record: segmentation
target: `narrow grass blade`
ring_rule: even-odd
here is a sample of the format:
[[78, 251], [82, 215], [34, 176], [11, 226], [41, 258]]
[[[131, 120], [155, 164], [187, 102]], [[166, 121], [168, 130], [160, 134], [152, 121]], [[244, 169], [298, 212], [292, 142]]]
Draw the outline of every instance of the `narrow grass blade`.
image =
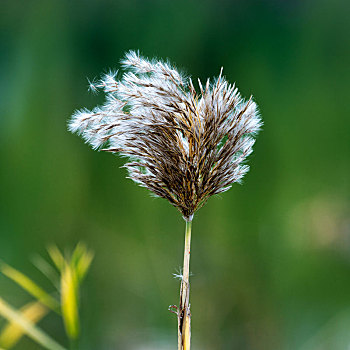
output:
[[77, 264], [77, 263], [83, 255], [84, 255], [87, 250], [87, 248], [85, 244], [79, 241], [75, 248], [72, 255], [71, 260], [72, 264]]
[[26, 334], [28, 336], [48, 350], [67, 350], [59, 344], [39, 328], [29, 321], [24, 317], [16, 310], [7, 303], [0, 297], [0, 315], [1, 315], [10, 322], [16, 323], [17, 325], [21, 327]]
[[57, 271], [52, 265], [39, 255], [35, 255], [32, 259], [32, 262], [35, 267], [44, 275], [48, 278], [56, 289], [59, 290], [59, 283], [60, 279], [59, 275]]
[[88, 270], [93, 259], [93, 252], [89, 251], [85, 244], [81, 242], [79, 242], [76, 247], [72, 255], [70, 263], [72, 268], [75, 272], [77, 277], [77, 282], [79, 283], [82, 281], [86, 274]]
[[65, 260], [62, 254], [58, 248], [57, 246], [53, 245], [47, 248], [48, 253], [50, 257], [56, 266], [59, 271], [60, 271], [64, 268]]
[[28, 277], [19, 271], [5, 264], [1, 264], [1, 272], [9, 278], [15, 282], [30, 294], [36, 298], [42, 303], [54, 311], [58, 313], [60, 312], [59, 306], [59, 302], [46, 292]]
[[79, 332], [79, 322], [78, 303], [78, 299], [77, 282], [75, 274], [70, 265], [66, 264], [62, 272], [61, 279], [61, 302], [62, 314], [66, 331], [69, 338], [73, 339], [77, 339]]
[[[23, 328], [15, 322], [9, 322], [2, 331], [0, 335], [0, 346], [1, 346], [7, 349], [10, 349], [16, 345], [19, 341], [25, 334], [25, 332]], [[46, 306], [39, 302], [31, 302], [26, 305], [20, 309], [20, 315], [25, 319], [29, 321], [33, 324], [35, 324], [48, 314], [49, 310]]]
[[94, 257], [94, 254], [90, 251], [86, 250], [82, 255], [78, 261], [76, 265], [76, 272], [77, 278], [79, 283], [83, 280], [89, 268]]

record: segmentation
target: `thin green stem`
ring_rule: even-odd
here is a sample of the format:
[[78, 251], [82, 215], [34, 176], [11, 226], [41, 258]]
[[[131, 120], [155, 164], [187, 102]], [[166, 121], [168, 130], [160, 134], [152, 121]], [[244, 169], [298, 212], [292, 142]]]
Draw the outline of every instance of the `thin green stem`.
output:
[[70, 338], [70, 345], [69, 349], [72, 350], [78, 350], [79, 348], [78, 339], [74, 339]]
[[184, 259], [182, 275], [182, 279], [180, 291], [180, 303], [178, 311], [178, 350], [190, 350], [190, 336], [191, 338], [190, 325], [191, 317], [189, 300], [190, 288], [189, 276], [190, 254], [191, 235], [192, 225], [192, 221], [186, 221], [185, 241], [184, 254]]
[[189, 275], [190, 255], [191, 235], [192, 222], [190, 221], [186, 221], [185, 241], [184, 254], [183, 272], [182, 273], [183, 277], [182, 279], [184, 283], [184, 284], [188, 285], [188, 288], [184, 288], [182, 296], [184, 300], [187, 292], [189, 296]]

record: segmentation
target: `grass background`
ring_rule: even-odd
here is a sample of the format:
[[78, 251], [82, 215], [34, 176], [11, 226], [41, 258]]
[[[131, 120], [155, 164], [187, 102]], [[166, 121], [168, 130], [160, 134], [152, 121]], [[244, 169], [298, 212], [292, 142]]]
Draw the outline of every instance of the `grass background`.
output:
[[[349, 137], [350, 29], [348, 1], [305, 0], [163, 1], [159, 0], [75, 1], [4, 1], [0, 5], [0, 258], [50, 288], [48, 284], [29, 262], [34, 253], [45, 255], [46, 245], [53, 242], [62, 248], [72, 247], [82, 239], [97, 253], [92, 268], [83, 287], [82, 302], [82, 349], [172, 349], [176, 347], [176, 318], [166, 310], [168, 305], [178, 303], [179, 283], [171, 277], [182, 264], [184, 223], [177, 211], [164, 200], [151, 198], [147, 192], [125, 178], [122, 159], [94, 151], [66, 130], [67, 119], [77, 108], [94, 106], [103, 102], [103, 96], [87, 93], [87, 77], [92, 79], [111, 68], [117, 68], [125, 51], [138, 48], [145, 56], [167, 58], [194, 78], [217, 76], [222, 65], [228, 80], [237, 84], [244, 97], [255, 96], [265, 123], [249, 162], [251, 170], [245, 178], [243, 186], [236, 185], [228, 192], [211, 200], [194, 218], [191, 269], [193, 274], [191, 287], [193, 348], [205, 350], [255, 349], [341, 350], [350, 347], [350, 266]], [[11, 282], [0, 276], [0, 295], [17, 307], [23, 305], [30, 298]], [[62, 343], [66, 341], [60, 319], [50, 315], [40, 325]], [[29, 350], [39, 348], [29, 340], [23, 340], [16, 348]]]

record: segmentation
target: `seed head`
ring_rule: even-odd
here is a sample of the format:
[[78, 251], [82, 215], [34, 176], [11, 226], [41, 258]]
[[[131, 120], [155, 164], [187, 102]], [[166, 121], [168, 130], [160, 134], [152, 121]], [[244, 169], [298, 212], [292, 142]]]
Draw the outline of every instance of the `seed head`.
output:
[[168, 63], [160, 61], [151, 61], [142, 57], [134, 51], [130, 51], [121, 62], [124, 72], [120, 80], [117, 80], [117, 72], [110, 72], [104, 75], [98, 83], [89, 83], [92, 90], [103, 89], [106, 95], [106, 102], [93, 110], [82, 109], [74, 113], [69, 123], [69, 131], [78, 133], [94, 148], [128, 157], [129, 162], [125, 164], [131, 179], [140, 185], [147, 188], [157, 196], [165, 198], [180, 211], [186, 220], [191, 220], [195, 211], [205, 204], [209, 197], [228, 190], [233, 183], [240, 181], [249, 169], [243, 162], [252, 151], [255, 136], [262, 124], [256, 105], [251, 98], [247, 101], [243, 100], [235, 86], [228, 83], [222, 75], [222, 68], [218, 78], [212, 82], [208, 79], [205, 86], [198, 80], [200, 93], [197, 93], [190, 78], [186, 78]]

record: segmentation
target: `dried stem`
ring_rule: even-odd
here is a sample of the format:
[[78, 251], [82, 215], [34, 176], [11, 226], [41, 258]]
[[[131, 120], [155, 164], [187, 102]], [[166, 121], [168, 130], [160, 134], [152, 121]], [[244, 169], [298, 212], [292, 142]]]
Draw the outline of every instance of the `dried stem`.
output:
[[190, 248], [191, 238], [191, 233], [192, 221], [186, 221], [185, 243], [184, 252], [184, 256], [183, 273], [180, 291], [180, 303], [178, 311], [178, 350], [190, 350], [191, 327], [190, 320], [191, 322], [191, 317], [189, 299], [190, 288], [189, 279]]

